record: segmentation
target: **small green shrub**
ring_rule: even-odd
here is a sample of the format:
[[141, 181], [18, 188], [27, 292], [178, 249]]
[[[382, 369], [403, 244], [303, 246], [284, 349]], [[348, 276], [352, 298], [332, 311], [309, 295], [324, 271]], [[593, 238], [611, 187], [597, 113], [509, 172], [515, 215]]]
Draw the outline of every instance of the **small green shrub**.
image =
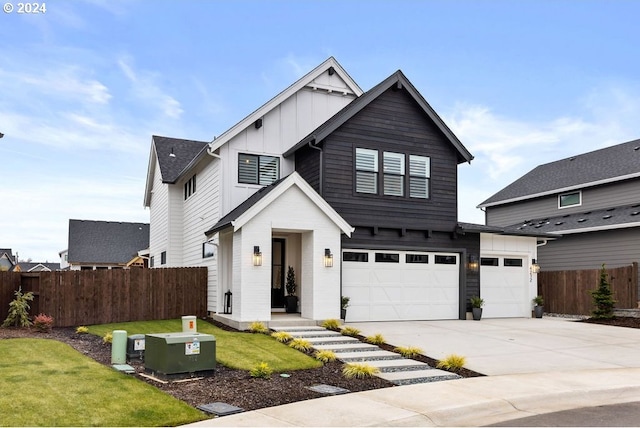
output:
[[336, 319], [327, 319], [322, 322], [321, 327], [327, 329], [336, 331], [340, 330], [340, 321]]
[[360, 330], [356, 328], [352, 327], [345, 327], [341, 330], [341, 334], [343, 335], [350, 336], [354, 337], [360, 334]]
[[53, 326], [53, 317], [42, 313], [40, 313], [34, 318], [33, 325], [36, 330], [40, 332], [50, 332]]
[[252, 333], [264, 334], [268, 333], [268, 329], [263, 322], [252, 322], [249, 326], [248, 330]]
[[33, 292], [22, 293], [20, 286], [18, 290], [14, 292], [15, 298], [9, 304], [9, 309], [7, 318], [3, 321], [2, 327], [16, 326], [25, 327], [31, 326], [31, 322], [29, 318], [29, 313], [30, 306], [28, 302], [33, 301], [34, 297]]
[[365, 338], [365, 342], [375, 345], [380, 345], [385, 343], [386, 342], [384, 337], [380, 334], [374, 334], [376, 335], [369, 336]]
[[88, 327], [84, 326], [80, 326], [76, 328], [76, 333], [79, 334], [85, 334], [89, 332], [89, 331]]
[[336, 361], [337, 358], [335, 353], [333, 351], [327, 350], [317, 350], [314, 355], [316, 359], [325, 363]]
[[378, 373], [379, 373], [379, 368], [363, 363], [348, 363], [343, 366], [342, 375], [349, 379], [355, 378], [359, 378], [358, 379], [371, 377]]
[[265, 362], [261, 362], [250, 370], [250, 376], [254, 378], [260, 378], [267, 379], [272, 375], [273, 371], [269, 365]]
[[603, 264], [600, 273], [598, 288], [590, 291], [594, 307], [591, 313], [594, 319], [609, 319], [614, 318], [614, 310], [616, 301], [613, 298], [613, 293], [607, 278], [608, 274], [605, 268], [605, 264]]
[[293, 336], [289, 333], [285, 331], [278, 331], [271, 334], [271, 336], [279, 342], [284, 343], [286, 343], [293, 339]]
[[312, 347], [310, 342], [308, 340], [300, 338], [294, 338], [289, 342], [289, 346], [297, 350], [302, 352], [306, 352], [310, 351]]
[[482, 308], [484, 305], [484, 299], [481, 298], [477, 296], [474, 296], [470, 298], [470, 300], [471, 306], [475, 308]]
[[103, 337], [103, 343], [112, 343], [113, 339], [113, 336], [111, 332], [107, 332]]
[[402, 355], [403, 357], [408, 358], [412, 358], [417, 356], [423, 353], [423, 349], [416, 347], [407, 347], [402, 346], [394, 348], [394, 352], [396, 352]]
[[446, 357], [438, 362], [436, 368], [441, 369], [457, 372], [459, 370], [465, 365], [466, 361], [466, 357], [454, 354], [451, 354]]

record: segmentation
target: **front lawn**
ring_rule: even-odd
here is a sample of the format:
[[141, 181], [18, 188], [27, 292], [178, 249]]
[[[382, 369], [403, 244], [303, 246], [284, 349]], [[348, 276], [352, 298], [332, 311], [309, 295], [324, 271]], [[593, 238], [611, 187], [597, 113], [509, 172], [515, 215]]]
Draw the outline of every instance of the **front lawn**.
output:
[[38, 339], [7, 339], [0, 342], [0, 426], [174, 426], [206, 419], [204, 414], [181, 401], [131, 376], [120, 373], [81, 354], [69, 346], [56, 340]]
[[[250, 370], [260, 363], [265, 362], [276, 372], [284, 372], [321, 367], [322, 363], [273, 339], [267, 335], [227, 331], [219, 328], [203, 320], [197, 320], [197, 332], [214, 335], [216, 340], [216, 358], [217, 362], [231, 368], [242, 370]], [[114, 330], [127, 330], [127, 335], [178, 332], [182, 331], [182, 323], [180, 319], [175, 320], [141, 321], [88, 326], [90, 333], [101, 336]]]

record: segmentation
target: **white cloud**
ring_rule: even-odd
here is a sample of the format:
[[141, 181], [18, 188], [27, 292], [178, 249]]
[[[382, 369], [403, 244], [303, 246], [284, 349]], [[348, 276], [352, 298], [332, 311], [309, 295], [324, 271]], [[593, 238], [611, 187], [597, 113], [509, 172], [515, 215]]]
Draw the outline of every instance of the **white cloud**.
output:
[[128, 57], [122, 57], [117, 62], [122, 72], [132, 84], [132, 92], [138, 98], [149, 104], [149, 107], [160, 108], [164, 115], [173, 119], [179, 119], [183, 112], [181, 105], [177, 100], [163, 91], [156, 82], [157, 78], [153, 73], [147, 72], [137, 72], [131, 64], [132, 59]]

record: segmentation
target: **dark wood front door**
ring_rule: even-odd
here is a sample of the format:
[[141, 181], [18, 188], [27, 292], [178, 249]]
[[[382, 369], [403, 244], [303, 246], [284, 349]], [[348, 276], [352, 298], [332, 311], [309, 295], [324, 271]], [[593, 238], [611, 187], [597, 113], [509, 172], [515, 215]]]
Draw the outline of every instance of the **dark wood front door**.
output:
[[285, 240], [280, 238], [273, 238], [272, 243], [272, 268], [271, 291], [271, 308], [284, 308], [285, 304], [284, 294], [285, 262]]

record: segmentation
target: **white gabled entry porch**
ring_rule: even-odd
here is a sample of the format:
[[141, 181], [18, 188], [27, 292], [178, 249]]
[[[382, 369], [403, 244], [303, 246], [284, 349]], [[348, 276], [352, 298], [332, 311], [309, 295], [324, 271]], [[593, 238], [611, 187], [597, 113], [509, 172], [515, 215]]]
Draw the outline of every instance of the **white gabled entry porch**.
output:
[[[218, 271], [219, 277], [217, 312], [213, 317], [236, 328], [245, 328], [250, 322], [261, 321], [268, 324], [284, 310], [280, 299], [287, 293], [283, 291], [288, 265], [294, 268], [296, 279], [299, 317], [314, 321], [340, 317], [340, 249], [342, 232], [350, 236], [352, 229], [297, 173], [293, 173], [252, 204], [236, 213], [230, 213], [231, 219], [227, 219], [228, 225], [222, 224], [219, 233]], [[224, 297], [227, 290], [232, 292], [232, 308], [230, 314], [224, 314]], [[325, 267], [324, 260], [325, 249], [329, 249], [334, 254], [333, 267]], [[261, 266], [254, 263], [254, 248], [258, 246], [262, 257]]]

